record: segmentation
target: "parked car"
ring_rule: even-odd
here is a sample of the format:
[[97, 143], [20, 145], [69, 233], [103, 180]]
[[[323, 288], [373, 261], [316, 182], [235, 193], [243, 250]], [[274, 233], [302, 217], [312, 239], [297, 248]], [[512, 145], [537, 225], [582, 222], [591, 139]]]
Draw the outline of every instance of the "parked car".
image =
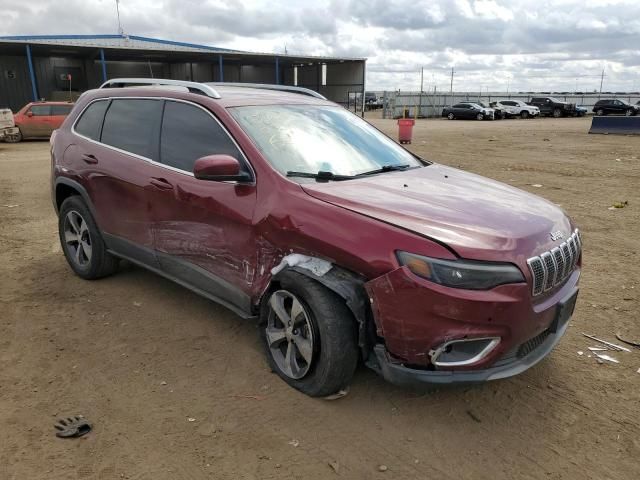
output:
[[541, 115], [550, 116], [557, 118], [565, 116], [574, 116], [577, 105], [562, 101], [553, 97], [533, 97], [529, 103], [531, 105], [538, 107]]
[[576, 111], [574, 116], [581, 117], [586, 116], [588, 113], [588, 108], [584, 106], [578, 105], [576, 105]]
[[640, 106], [632, 104], [624, 100], [616, 99], [601, 99], [596, 102], [592, 110], [597, 116], [610, 115], [617, 115], [636, 116], [640, 111]]
[[493, 109], [483, 107], [476, 103], [467, 102], [464, 102], [453, 105], [444, 107], [441, 116], [446, 117], [450, 120], [459, 119], [475, 119], [477, 120], [494, 119], [494, 113]]
[[538, 107], [530, 105], [520, 100], [502, 100], [497, 103], [503, 108], [504, 108], [505, 112], [508, 117], [514, 117], [518, 116], [524, 119], [532, 117], [536, 117], [540, 115], [540, 110]]
[[505, 109], [503, 108], [495, 102], [487, 103], [479, 100], [478, 104], [484, 108], [489, 108], [493, 110], [494, 112], [494, 120], [500, 120], [506, 118]]
[[14, 117], [15, 123], [18, 128], [18, 132], [13, 135], [7, 136], [6, 142], [17, 142], [27, 138], [49, 138], [52, 132], [56, 129], [60, 127], [66, 117], [72, 110], [74, 104], [67, 102], [46, 102], [33, 102], [26, 105], [16, 113]]
[[18, 133], [18, 129], [15, 126], [13, 114], [11, 110], [7, 108], [2, 108], [0, 111], [0, 141], [5, 140], [9, 136], [15, 135]]
[[[86, 92], [51, 141], [52, 168], [51, 187], [62, 250], [72, 271], [88, 281], [115, 273], [119, 259], [127, 259], [218, 302], [245, 318], [257, 318], [269, 365], [287, 384], [311, 396], [324, 396], [346, 388], [360, 360], [390, 381], [403, 385], [471, 383], [508, 377], [522, 372], [547, 356], [563, 335], [574, 308], [581, 269], [581, 237], [572, 220], [553, 202], [496, 181], [419, 158], [354, 114], [314, 92], [296, 87], [272, 86], [253, 87], [135, 78], [134, 84], [161, 84], [156, 88], [105, 88]], [[188, 328], [188, 320], [175, 318], [181, 328]], [[107, 87], [127, 83], [116, 78]]]

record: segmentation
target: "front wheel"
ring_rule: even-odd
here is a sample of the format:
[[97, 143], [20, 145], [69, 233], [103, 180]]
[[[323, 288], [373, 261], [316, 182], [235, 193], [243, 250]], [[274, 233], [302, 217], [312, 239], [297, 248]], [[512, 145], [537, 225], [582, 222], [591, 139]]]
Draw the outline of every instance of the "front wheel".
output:
[[447, 117], [449, 120], [453, 120], [455, 119], [455, 115], [453, 113], [449, 113], [447, 116]]
[[66, 259], [73, 271], [83, 279], [97, 279], [114, 273], [118, 265], [117, 258], [108, 253], [95, 221], [83, 200], [78, 196], [71, 196], [64, 201], [60, 207], [58, 224], [60, 241]]
[[625, 111], [625, 116], [630, 116], [634, 115], [634, 111], [631, 109], [629, 109]]
[[529, 116], [529, 112], [527, 110], [523, 110], [520, 115], [522, 119], [527, 119]]
[[485, 118], [483, 113], [479, 113], [476, 115], [476, 119], [479, 120], [484, 120], [484, 118]]
[[599, 109], [596, 111], [596, 115], [598, 116], [602, 116], [604, 115], [604, 111], [603, 109]]
[[261, 306], [261, 332], [269, 365], [284, 381], [294, 388], [312, 397], [327, 396], [345, 388], [350, 382], [357, 366], [358, 354], [355, 323], [352, 315], [343, 300], [334, 293], [312, 279], [294, 271], [289, 271], [282, 274], [279, 287], [266, 295]]
[[558, 108], [557, 108], [553, 110], [553, 117], [555, 118], [557, 118], [561, 117], [562, 113], [560, 109]]

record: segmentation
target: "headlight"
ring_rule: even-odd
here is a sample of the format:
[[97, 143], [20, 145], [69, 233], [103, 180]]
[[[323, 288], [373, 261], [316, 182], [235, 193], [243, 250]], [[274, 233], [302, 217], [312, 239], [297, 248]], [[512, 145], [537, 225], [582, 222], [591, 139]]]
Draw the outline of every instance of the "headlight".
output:
[[407, 267], [414, 274], [438, 284], [454, 288], [477, 290], [486, 290], [502, 284], [525, 282], [523, 274], [515, 265], [508, 263], [486, 262], [467, 260], [446, 260], [427, 257], [398, 250], [397, 257], [400, 264]]

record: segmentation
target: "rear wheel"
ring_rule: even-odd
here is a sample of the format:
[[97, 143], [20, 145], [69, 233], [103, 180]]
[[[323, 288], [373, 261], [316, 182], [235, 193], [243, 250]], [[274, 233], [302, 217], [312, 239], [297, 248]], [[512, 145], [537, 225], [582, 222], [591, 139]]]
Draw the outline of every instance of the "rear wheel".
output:
[[13, 135], [7, 135], [5, 138], [5, 142], [10, 143], [16, 143], [20, 142], [23, 138], [21, 131], [18, 128], [18, 133], [17, 133]]
[[553, 116], [554, 118], [558, 118], [561, 117], [562, 113], [560, 109], [559, 108], [555, 108], [553, 111]]
[[447, 116], [447, 117], [449, 120], [453, 120], [455, 119], [455, 115], [453, 113], [449, 113]]
[[529, 116], [529, 112], [526, 110], [522, 110], [524, 111], [521, 111], [520, 115], [522, 119], [527, 119]]
[[333, 292], [310, 278], [296, 272], [290, 271], [282, 274], [279, 288], [266, 295], [261, 307], [261, 332], [269, 365], [284, 381], [294, 388], [310, 396], [326, 396], [345, 388], [350, 382], [357, 366], [358, 354], [355, 323], [349, 310], [342, 299]]
[[74, 195], [63, 201], [59, 213], [59, 235], [62, 248], [67, 261], [74, 272], [79, 276], [85, 279], [97, 279], [114, 273], [118, 265], [118, 259], [108, 252], [95, 222], [88, 208], [80, 196]]

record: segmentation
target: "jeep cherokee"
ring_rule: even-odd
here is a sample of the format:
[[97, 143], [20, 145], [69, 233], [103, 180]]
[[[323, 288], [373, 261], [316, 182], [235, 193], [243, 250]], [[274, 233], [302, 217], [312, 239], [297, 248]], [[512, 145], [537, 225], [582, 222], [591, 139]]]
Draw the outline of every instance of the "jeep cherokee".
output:
[[196, 83], [165, 80], [117, 79], [83, 95], [52, 140], [52, 198], [59, 220], [59, 238], [71, 270], [84, 279], [96, 279], [116, 272], [119, 259], [127, 259], [230, 308], [243, 318], [257, 318], [269, 365], [286, 383], [311, 396], [326, 396], [348, 386], [359, 359], [390, 381], [404, 385], [473, 383], [516, 375], [547, 356], [563, 335], [574, 307], [580, 274], [582, 240], [574, 224], [558, 206], [539, 197], [489, 179], [424, 160], [412, 154], [360, 118], [314, 92], [296, 87]]

